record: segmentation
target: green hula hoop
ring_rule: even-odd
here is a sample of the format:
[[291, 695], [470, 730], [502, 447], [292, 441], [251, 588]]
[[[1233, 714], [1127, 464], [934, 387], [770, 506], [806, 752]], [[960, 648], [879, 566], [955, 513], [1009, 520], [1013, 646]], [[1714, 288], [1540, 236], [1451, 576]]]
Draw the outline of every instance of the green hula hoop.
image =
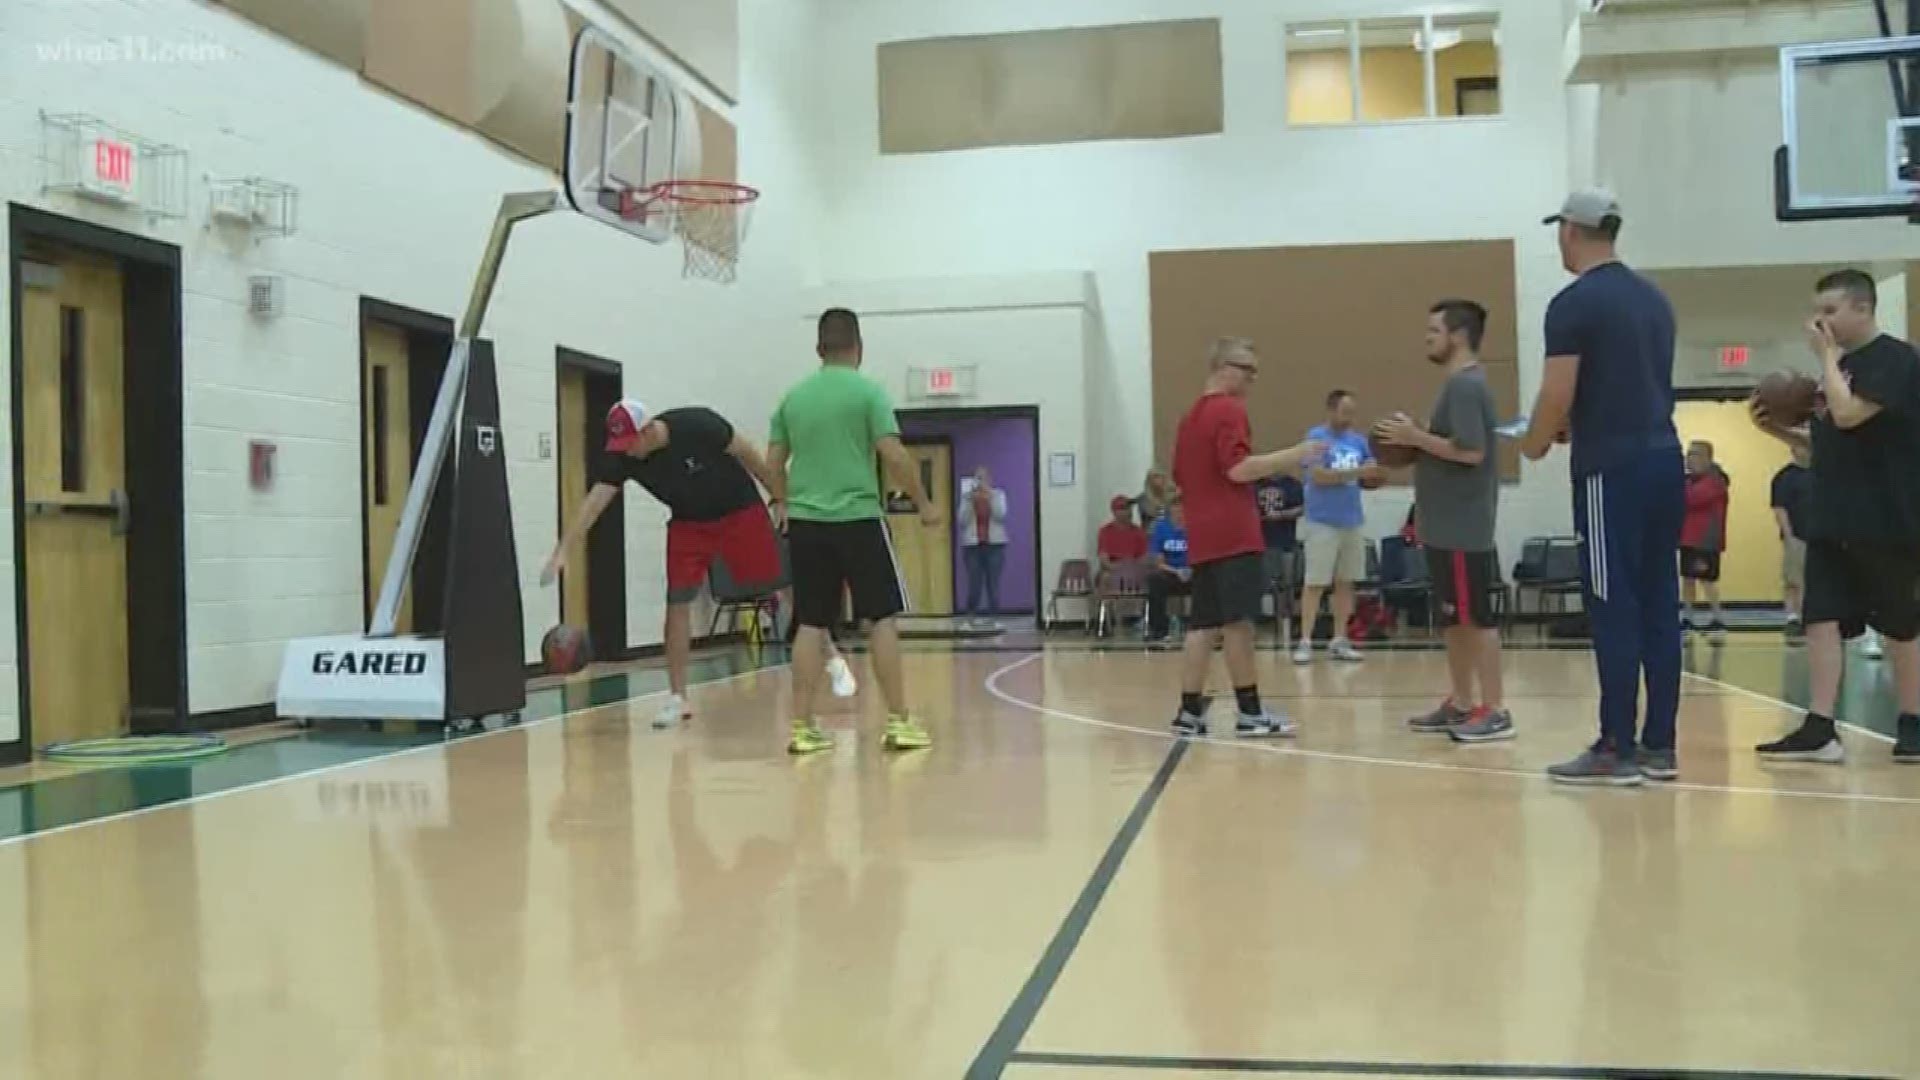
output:
[[228, 745], [223, 738], [213, 735], [164, 735], [92, 739], [50, 744], [41, 751], [44, 760], [73, 764], [104, 765], [138, 765], [185, 762], [212, 757], [226, 752]]

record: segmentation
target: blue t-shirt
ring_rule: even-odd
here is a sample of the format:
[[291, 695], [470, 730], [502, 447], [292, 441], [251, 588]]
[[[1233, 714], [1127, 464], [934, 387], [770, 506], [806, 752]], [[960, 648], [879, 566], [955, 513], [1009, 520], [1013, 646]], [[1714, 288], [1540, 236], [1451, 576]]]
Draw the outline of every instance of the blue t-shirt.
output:
[[1178, 570], [1188, 568], [1188, 539], [1185, 531], [1173, 523], [1170, 517], [1161, 517], [1155, 521], [1149, 539], [1150, 553], [1163, 559], [1169, 568]]
[[[1344, 529], [1359, 528], [1365, 523], [1361, 489], [1357, 481], [1336, 485], [1324, 485], [1312, 482], [1310, 477], [1306, 487], [1306, 520], [1331, 527]], [[1314, 465], [1333, 470], [1347, 470], [1359, 468], [1374, 461], [1368, 437], [1352, 427], [1336, 435], [1324, 424], [1309, 430], [1307, 438], [1326, 443], [1326, 452]]]
[[1588, 271], [1560, 292], [1550, 304], [1545, 319], [1546, 356], [1577, 355], [1580, 361], [1570, 423], [1573, 476], [1589, 476], [1652, 451], [1678, 450], [1679, 442], [1673, 419], [1674, 404], [1673, 375], [1676, 329], [1671, 305], [1655, 285], [1619, 262], [1609, 262]]

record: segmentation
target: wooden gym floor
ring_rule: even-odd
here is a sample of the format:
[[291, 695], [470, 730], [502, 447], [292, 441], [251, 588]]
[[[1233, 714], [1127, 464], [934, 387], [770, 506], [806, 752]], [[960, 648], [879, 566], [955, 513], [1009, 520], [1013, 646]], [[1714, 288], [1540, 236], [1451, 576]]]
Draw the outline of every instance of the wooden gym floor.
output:
[[425, 743], [13, 839], [0, 848], [0, 1076], [41, 1078], [956, 1078], [1163, 1080], [1244, 1075], [1598, 1077], [1919, 1076], [1920, 770], [1892, 766], [1881, 736], [1852, 731], [1848, 766], [1762, 767], [1747, 749], [1789, 721], [1772, 685], [1790, 665], [1780, 646], [1730, 646], [1686, 686], [1681, 784], [1631, 791], [1554, 789], [1538, 771], [1590, 739], [1593, 675], [1581, 651], [1514, 651], [1508, 663], [1519, 741], [1473, 750], [1405, 732], [1403, 716], [1431, 705], [1443, 668], [1435, 652], [1376, 653], [1362, 667], [1302, 669], [1263, 653], [1265, 686], [1303, 721], [1298, 743], [1177, 742], [1164, 735], [1177, 657], [1129, 651], [913, 651], [910, 690], [940, 741], [931, 753], [889, 758], [877, 749], [877, 704], [865, 694], [825, 720], [843, 739], [834, 753], [796, 762], [783, 755], [785, 673], [745, 666], [698, 689], [693, 726], [656, 734], [649, 697], [572, 697], [548, 719], [446, 744]]

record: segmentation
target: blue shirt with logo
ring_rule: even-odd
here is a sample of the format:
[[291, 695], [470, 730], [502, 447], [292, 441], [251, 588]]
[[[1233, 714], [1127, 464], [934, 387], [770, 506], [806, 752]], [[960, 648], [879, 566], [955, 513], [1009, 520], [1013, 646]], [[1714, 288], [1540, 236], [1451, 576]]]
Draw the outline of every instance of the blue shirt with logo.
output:
[[[1365, 521], [1361, 490], [1357, 480], [1335, 485], [1312, 483], [1310, 477], [1306, 485], [1305, 517], [1308, 521], [1335, 528], [1348, 529], [1361, 527]], [[1357, 469], [1374, 461], [1368, 438], [1358, 430], [1350, 428], [1336, 435], [1326, 424], [1312, 428], [1307, 437], [1325, 443], [1326, 449], [1317, 465], [1332, 470]]]
[[1545, 319], [1545, 349], [1547, 356], [1578, 356], [1580, 361], [1570, 423], [1572, 476], [1580, 479], [1630, 461], [1648, 452], [1678, 450], [1679, 441], [1673, 420], [1674, 404], [1673, 378], [1676, 326], [1671, 304], [1653, 283], [1617, 261], [1592, 268], [1560, 292], [1550, 304]]
[[1163, 560], [1169, 568], [1178, 570], [1188, 568], [1188, 539], [1185, 531], [1173, 523], [1170, 517], [1162, 517], [1155, 522], [1149, 537], [1150, 552]]

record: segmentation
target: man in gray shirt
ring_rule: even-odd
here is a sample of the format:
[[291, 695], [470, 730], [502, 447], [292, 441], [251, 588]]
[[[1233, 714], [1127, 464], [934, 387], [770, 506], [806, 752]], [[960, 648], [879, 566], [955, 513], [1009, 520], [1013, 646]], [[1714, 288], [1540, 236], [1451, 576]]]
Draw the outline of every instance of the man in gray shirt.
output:
[[1491, 602], [1492, 589], [1500, 579], [1495, 539], [1499, 484], [1495, 403], [1477, 353], [1488, 315], [1480, 303], [1451, 299], [1437, 302], [1430, 310], [1425, 340], [1426, 359], [1445, 368], [1448, 376], [1426, 427], [1402, 414], [1380, 423], [1375, 434], [1383, 440], [1420, 450], [1415, 466], [1415, 503], [1419, 538], [1426, 551], [1438, 616], [1443, 626], [1452, 693], [1436, 709], [1409, 722], [1416, 731], [1448, 734], [1458, 743], [1483, 743], [1513, 738], [1515, 730], [1503, 699], [1500, 642]]

